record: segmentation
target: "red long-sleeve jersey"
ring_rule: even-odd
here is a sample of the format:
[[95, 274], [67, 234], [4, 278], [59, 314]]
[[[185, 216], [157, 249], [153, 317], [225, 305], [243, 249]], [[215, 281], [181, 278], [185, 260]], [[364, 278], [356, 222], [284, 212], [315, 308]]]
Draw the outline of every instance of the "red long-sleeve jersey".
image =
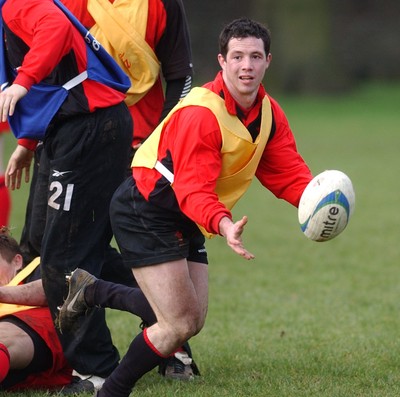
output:
[[[231, 217], [231, 212], [219, 201], [214, 189], [221, 169], [221, 134], [216, 117], [209, 109], [199, 106], [189, 106], [179, 110], [173, 115], [164, 128], [158, 149], [158, 159], [174, 173], [173, 189], [169, 187], [169, 183], [157, 170], [140, 167], [132, 169], [138, 188], [145, 198], [161, 206], [167, 207], [171, 210], [180, 210], [191, 219], [212, 233], [219, 233], [219, 222], [223, 216]], [[298, 152], [293, 134], [283, 110], [273, 98], [269, 97], [271, 103], [273, 118], [273, 125], [270, 137], [256, 171], [256, 178], [277, 197], [297, 206], [302, 193], [312, 176], [308, 166]], [[250, 111], [246, 112], [238, 106], [224, 84], [221, 73], [219, 73], [214, 81], [204, 86], [224, 98], [228, 112], [238, 116], [249, 131], [254, 129], [260, 114], [262, 98], [267, 94], [261, 85], [256, 102]]]
[[[62, 11], [56, 6], [52, 0], [7, 0], [3, 7], [2, 12], [8, 51], [8, 60], [17, 71], [17, 76], [13, 82], [24, 87], [28, 90], [35, 84], [42, 82], [57, 85], [62, 85], [71, 79], [87, 69], [86, 45], [84, 39]], [[75, 114], [92, 112], [97, 109], [115, 105], [124, 100], [124, 94], [96, 81], [86, 79], [83, 83], [72, 89], [58, 112], [59, 116], [64, 117]], [[35, 143], [25, 139], [18, 142], [31, 149], [35, 147]]]
[[[52, 0], [8, 0], [3, 7], [3, 18], [9, 30], [15, 36], [7, 35], [7, 43], [12, 42], [13, 53], [8, 56], [14, 66], [18, 68], [18, 73], [14, 83], [22, 85], [29, 90], [32, 85], [43, 81], [56, 84], [63, 84], [71, 78], [86, 70], [87, 66], [86, 45], [84, 39], [60, 9], [56, 6]], [[83, 101], [75, 104], [76, 110], [69, 109], [68, 112], [90, 112], [96, 109], [110, 106], [121, 102], [125, 98], [124, 94], [93, 80], [87, 79], [82, 83], [83, 93], [73, 102]], [[61, 61], [66, 62], [63, 58], [72, 53], [71, 62], [67, 65]], [[64, 77], [64, 81], [60, 81]]]

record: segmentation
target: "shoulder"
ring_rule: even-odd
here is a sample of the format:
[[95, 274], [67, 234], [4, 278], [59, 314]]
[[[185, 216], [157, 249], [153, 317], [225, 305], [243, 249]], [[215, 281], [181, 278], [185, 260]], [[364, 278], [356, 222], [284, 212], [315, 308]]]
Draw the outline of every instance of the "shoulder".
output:
[[32, 13], [35, 13], [41, 11], [53, 11], [58, 8], [53, 1], [45, 0], [32, 0], [28, 1], [24, 0], [7, 0], [3, 7], [3, 13], [6, 13], [18, 16], [30, 18]]
[[211, 110], [203, 106], [193, 105], [189, 105], [178, 110], [172, 115], [165, 128], [165, 130], [171, 132], [176, 136], [183, 136], [193, 138], [194, 140], [203, 139], [210, 139], [219, 141], [221, 135], [219, 125], [216, 117]]
[[267, 94], [266, 95], [269, 100], [271, 105], [271, 109], [272, 109], [274, 113], [284, 114], [283, 108], [281, 106], [276, 99], [274, 99], [271, 95]]
[[16, 24], [21, 29], [29, 31], [45, 21], [44, 25], [49, 25], [54, 21], [56, 21], [54, 26], [60, 26], [60, 29], [63, 29], [63, 22], [70, 24], [69, 23], [62, 10], [55, 5], [53, 1], [45, 0], [32, 0], [28, 1], [24, 0], [7, 0], [2, 9], [2, 15], [5, 22], [11, 21]]
[[215, 116], [211, 110], [208, 107], [199, 105], [188, 105], [176, 111], [176, 113], [172, 116], [175, 120], [179, 119], [180, 122], [184, 122], [186, 124], [195, 126], [199, 125], [201, 126], [218, 124]]
[[268, 94], [267, 95], [270, 101], [271, 107], [272, 112], [275, 124], [278, 125], [283, 123], [284, 125], [288, 124], [288, 121], [285, 113], [283, 109], [277, 100], [276, 100]]

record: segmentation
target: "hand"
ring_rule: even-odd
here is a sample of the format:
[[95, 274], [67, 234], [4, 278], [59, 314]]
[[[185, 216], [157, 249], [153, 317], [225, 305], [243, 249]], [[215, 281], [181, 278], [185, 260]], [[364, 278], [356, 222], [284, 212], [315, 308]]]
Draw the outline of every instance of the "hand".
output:
[[13, 116], [16, 104], [19, 100], [27, 94], [28, 90], [24, 87], [20, 85], [16, 84], [12, 84], [12, 85], [0, 93], [0, 118], [3, 122], [7, 121], [7, 116]]
[[228, 246], [235, 252], [239, 255], [248, 260], [256, 258], [255, 256], [244, 248], [241, 236], [244, 230], [244, 226], [247, 224], [248, 220], [247, 216], [243, 216], [242, 219], [234, 223], [227, 217], [222, 218], [219, 224], [219, 229], [221, 235], [225, 236]]
[[8, 163], [5, 173], [5, 185], [12, 190], [19, 189], [21, 185], [21, 180], [25, 169], [25, 182], [28, 183], [30, 179], [30, 168], [34, 152], [20, 145], [18, 145], [11, 156]]

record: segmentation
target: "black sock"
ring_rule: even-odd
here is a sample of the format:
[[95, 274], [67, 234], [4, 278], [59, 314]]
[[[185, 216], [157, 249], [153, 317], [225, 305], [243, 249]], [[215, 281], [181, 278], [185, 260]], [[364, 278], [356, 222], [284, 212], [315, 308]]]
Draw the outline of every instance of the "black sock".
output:
[[106, 380], [101, 389], [97, 397], [129, 397], [130, 394], [136, 382], [145, 374], [157, 366], [163, 358], [146, 337], [146, 328], [142, 333], [138, 334], [131, 344], [126, 354], [123, 358], [118, 366]]
[[85, 294], [86, 303], [91, 307], [95, 306], [98, 307], [115, 309], [129, 312], [142, 318], [148, 326], [156, 323], [156, 318], [152, 309], [142, 291], [138, 288], [134, 288], [119, 284], [115, 284], [110, 282], [99, 279], [93, 284], [86, 287]]

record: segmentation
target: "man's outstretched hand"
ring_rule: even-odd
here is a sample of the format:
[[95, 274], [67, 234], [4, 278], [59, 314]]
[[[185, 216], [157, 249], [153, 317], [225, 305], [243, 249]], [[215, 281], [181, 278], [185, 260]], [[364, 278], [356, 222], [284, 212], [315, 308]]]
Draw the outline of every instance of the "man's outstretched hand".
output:
[[227, 217], [222, 218], [219, 225], [220, 234], [225, 237], [228, 245], [233, 251], [244, 258], [248, 260], [256, 258], [255, 256], [246, 249], [243, 244], [242, 237], [241, 237], [244, 230], [244, 226], [247, 224], [248, 220], [247, 216], [243, 216], [241, 220], [233, 222]]

